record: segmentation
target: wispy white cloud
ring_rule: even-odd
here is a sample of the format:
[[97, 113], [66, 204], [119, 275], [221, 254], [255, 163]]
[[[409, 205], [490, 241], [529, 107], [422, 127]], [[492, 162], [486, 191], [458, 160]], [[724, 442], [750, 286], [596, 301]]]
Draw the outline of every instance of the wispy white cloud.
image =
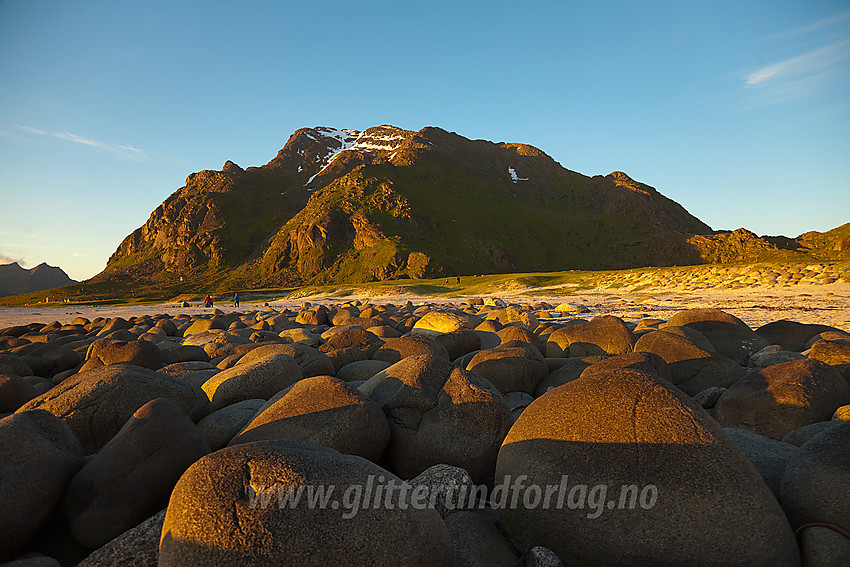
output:
[[73, 252], [72, 255], [74, 257], [78, 257], [82, 258], [89, 257], [85, 254], [84, 254], [77, 252]]
[[[72, 133], [66, 129], [60, 132], [50, 132], [26, 125], [14, 124], [11, 125], [18, 134], [26, 134], [52, 137], [65, 141], [83, 145], [112, 153], [123, 158], [140, 162], [150, 156], [155, 156], [176, 161], [184, 161], [177, 158], [166, 155], [154, 153], [134, 146], [130, 144], [116, 144], [82, 136]], [[0, 125], [0, 136], [17, 137], [11, 130]]]
[[744, 76], [746, 88], [755, 88], [781, 81], [795, 80], [819, 74], [850, 57], [850, 39], [844, 39], [818, 49], [813, 50], [798, 56], [765, 66], [749, 72]]
[[850, 10], [844, 11], [798, 27], [780, 32], [764, 38], [759, 42], [767, 42], [777, 40], [791, 39], [813, 33], [825, 29], [839, 27], [845, 25], [850, 24]]
[[850, 9], [830, 16], [774, 35], [764, 39], [760, 43], [773, 40], [781, 40], [785, 49], [796, 46], [798, 54], [772, 63], [743, 71], [740, 75], [741, 86], [746, 94], [744, 101], [744, 110], [770, 105], [803, 100], [827, 91], [839, 74], [849, 72], [847, 62], [850, 58]]
[[140, 149], [127, 145], [113, 144], [73, 134], [66, 130], [52, 135], [55, 137], [67, 141], [81, 144], [111, 152], [123, 157], [139, 160], [144, 158], [147, 153], [145, 150]]

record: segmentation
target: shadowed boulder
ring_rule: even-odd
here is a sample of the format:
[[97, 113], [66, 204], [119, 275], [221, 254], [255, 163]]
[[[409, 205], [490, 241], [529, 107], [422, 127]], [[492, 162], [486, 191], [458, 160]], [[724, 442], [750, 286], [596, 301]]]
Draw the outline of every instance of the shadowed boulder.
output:
[[380, 407], [360, 392], [339, 379], [328, 376], [317, 376], [300, 380], [274, 402], [259, 413], [235, 436], [229, 445], [265, 440], [302, 441], [332, 448], [342, 453], [357, 455], [372, 461], [377, 461], [383, 453], [390, 436], [390, 428]]
[[472, 511], [461, 511], [446, 517], [445, 522], [451, 538], [455, 559], [455, 566], [460, 567], [516, 567], [519, 563], [519, 556], [514, 550], [504, 535], [489, 517], [483, 513]]
[[782, 477], [788, 463], [798, 452], [798, 447], [787, 442], [775, 440], [747, 430], [731, 428], [726, 428], [726, 432], [746, 454], [778, 500]]
[[63, 507], [75, 538], [88, 548], [98, 548], [163, 508], [172, 489], [183, 472], [194, 462], [211, 451], [192, 421], [177, 405], [167, 399], [159, 398], [149, 402], [137, 410], [124, 426], [79, 472], [68, 485], [63, 502]]
[[723, 426], [750, 430], [774, 439], [780, 440], [793, 431], [811, 423], [830, 420], [836, 408], [850, 402], [850, 386], [834, 368], [817, 360], [803, 359], [774, 365], [740, 379], [721, 395], [715, 407], [715, 417]]
[[393, 364], [409, 356], [428, 354], [442, 357], [450, 361], [449, 354], [445, 347], [436, 341], [426, 336], [418, 335], [409, 335], [403, 337], [387, 339], [387, 342], [378, 349], [372, 357], [375, 360], [380, 360]]
[[391, 430], [391, 438], [384, 457], [396, 473], [405, 478], [412, 478], [434, 464], [449, 464], [465, 469], [476, 483], [492, 477], [498, 447], [510, 427], [511, 417], [509, 408], [493, 385], [478, 375], [454, 366], [445, 359], [427, 354], [407, 358], [382, 371], [360, 386], [360, 390], [381, 406], [388, 418]]
[[360, 327], [351, 327], [336, 333], [327, 338], [326, 342], [319, 347], [320, 352], [329, 353], [336, 350], [351, 348], [359, 350], [364, 354], [366, 358], [371, 358], [374, 354], [384, 343], [382, 339]]
[[582, 372], [580, 376], [581, 378], [597, 375], [606, 375], [613, 371], [621, 369], [629, 369], [641, 371], [661, 378], [669, 382], [671, 378], [668, 366], [664, 360], [659, 356], [653, 353], [639, 352], [633, 352], [600, 360], [593, 363]]
[[79, 371], [84, 371], [103, 366], [119, 363], [125, 363], [156, 370], [162, 366], [162, 357], [160, 349], [153, 343], [148, 341], [115, 341], [108, 339], [99, 339], [91, 344], [87, 352], [86, 361]]
[[211, 377], [219, 372], [219, 369], [208, 362], [200, 361], [185, 361], [171, 364], [160, 369], [159, 372], [190, 383], [200, 387]]
[[92, 553], [76, 567], [157, 567], [159, 542], [166, 511], [163, 509], [135, 527], [123, 533]]
[[266, 404], [266, 400], [258, 399], [249, 399], [225, 407], [210, 414], [197, 423], [197, 428], [213, 452], [225, 446], [253, 419], [261, 408]]
[[345, 382], [366, 381], [379, 372], [391, 366], [391, 363], [380, 360], [362, 360], [352, 362], [342, 367], [337, 373], [337, 377]]
[[431, 337], [435, 342], [442, 345], [446, 350], [448, 354], [449, 360], [454, 360], [470, 352], [476, 351], [482, 349], [482, 333], [473, 330], [465, 329], [441, 334]]
[[821, 522], [835, 525], [850, 533], [850, 492], [848, 488], [850, 477], [850, 422], [842, 422], [837, 426], [826, 430], [814, 436], [800, 447], [794, 458], [789, 461], [782, 479], [780, 495], [780, 501], [793, 527], [798, 527], [804, 524]]
[[[188, 565], [215, 565], [219, 567], [289, 565], [325, 567], [355, 563], [367, 565], [451, 566], [453, 562], [450, 539], [443, 521], [435, 510], [411, 506], [409, 490], [404, 497], [399, 489], [402, 480], [367, 460], [310, 444], [263, 441], [232, 446], [213, 453], [196, 462], [181, 478], [171, 496], [163, 528], [159, 556], [159, 567], [184, 567]], [[304, 488], [333, 485], [339, 502], [358, 500], [368, 481], [394, 485], [388, 504], [374, 507], [364, 505], [356, 510], [332, 506], [278, 506], [278, 497]]]
[[684, 326], [692, 328], [702, 333], [712, 344], [717, 352], [744, 366], [752, 355], [770, 344], [768, 340], [757, 334], [741, 320], [734, 316], [715, 308], [700, 308], [676, 312], [666, 323], [659, 324], [660, 329], [670, 326]]
[[536, 388], [539, 383], [548, 373], [548, 366], [538, 349], [528, 343], [521, 341], [513, 341], [492, 349], [482, 350], [475, 354], [466, 366], [468, 370], [485, 378], [502, 393], [518, 391], [534, 394]]
[[807, 343], [814, 336], [826, 331], [835, 331], [839, 330], [826, 325], [810, 324], [805, 324], [793, 321], [784, 320], [774, 321], [761, 326], [755, 332], [759, 335], [767, 340], [770, 345], [779, 345], [785, 350], [797, 352], [801, 352], [807, 349]]
[[203, 384], [202, 388], [209, 398], [212, 411], [216, 411], [226, 406], [248, 399], [269, 399], [278, 392], [302, 379], [301, 369], [292, 357], [286, 354], [280, 353], [257, 359], [246, 359], [247, 355], [232, 367], [218, 372]]
[[0, 413], [11, 413], [15, 411], [25, 403], [37, 396], [37, 392], [31, 383], [20, 376], [13, 374], [0, 374]]
[[0, 373], [7, 374], [11, 374], [21, 376], [28, 376], [33, 375], [33, 370], [16, 354], [5, 352], [0, 352]]
[[545, 350], [538, 336], [525, 327], [514, 325], [508, 325], [496, 332], [502, 344], [514, 341], [522, 341], [534, 346], [544, 356]]
[[742, 366], [722, 355], [711, 352], [700, 347], [684, 336], [662, 330], [660, 331], [651, 331], [640, 336], [635, 344], [635, 351], [659, 355], [667, 364], [671, 381], [691, 396], [712, 387], [728, 387], [747, 374]]
[[148, 369], [124, 364], [114, 364], [75, 374], [50, 390], [27, 403], [19, 411], [39, 408], [46, 410], [63, 419], [70, 427], [80, 441], [86, 454], [92, 454], [105, 445], [123, 426], [138, 408], [155, 398], [167, 398], [179, 406], [193, 421], [201, 419], [209, 412], [209, 401], [201, 389], [188, 383]]
[[[703, 409], [680, 391], [650, 375], [634, 370], [625, 369], [568, 382], [535, 400], [516, 421], [499, 452], [496, 483], [524, 485], [513, 496], [517, 506], [506, 506], [498, 511], [502, 525], [518, 546], [542, 545], [578, 565], [724, 566], [729, 565], [775, 566], [799, 564], [796, 543], [783, 511], [749, 460]], [[553, 487], [548, 506], [542, 503], [548, 488]], [[563, 498], [558, 506], [560, 486], [565, 486]]]
[[301, 369], [303, 377], [308, 377], [334, 374], [334, 365], [327, 355], [317, 349], [304, 344], [271, 344], [258, 347], [245, 355], [240, 362], [246, 363], [266, 357], [271, 354], [286, 354], [292, 357]]
[[0, 511], [0, 559], [8, 557], [22, 548], [48, 518], [60, 503], [66, 484], [84, 463], [82, 447], [70, 429], [63, 421], [46, 411], [34, 410], [14, 414], [0, 419]]
[[32, 374], [50, 379], [58, 373], [77, 367], [82, 361], [81, 355], [68, 347], [55, 345], [48, 343], [30, 349], [21, 357], [21, 361], [32, 369]]
[[563, 327], [553, 332], [549, 337], [546, 347], [546, 356], [551, 358], [562, 357], [583, 357], [609, 354], [613, 355], [624, 354], [632, 351], [635, 343], [635, 337], [620, 318], [610, 316], [593, 317], [590, 321]]
[[[564, 363], [553, 370], [539, 382], [537, 387], [534, 393], [535, 397], [541, 396], [551, 389], [576, 379], [580, 376], [585, 369], [597, 362], [605, 359], [602, 357], [585, 357], [583, 358], [571, 358], [563, 359]], [[558, 359], [547, 359], [547, 361], [552, 360], [560, 360]]]

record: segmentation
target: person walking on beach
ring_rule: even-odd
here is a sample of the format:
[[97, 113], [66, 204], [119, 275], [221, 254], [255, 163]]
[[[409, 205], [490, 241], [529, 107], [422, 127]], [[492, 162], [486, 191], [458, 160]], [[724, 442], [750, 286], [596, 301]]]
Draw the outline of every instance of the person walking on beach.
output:
[[207, 295], [204, 301], [204, 306], [205, 308], [209, 308], [213, 306], [213, 300], [210, 295]]
[[240, 304], [239, 296], [237, 292], [235, 295], [234, 293], [234, 307], [238, 308]]

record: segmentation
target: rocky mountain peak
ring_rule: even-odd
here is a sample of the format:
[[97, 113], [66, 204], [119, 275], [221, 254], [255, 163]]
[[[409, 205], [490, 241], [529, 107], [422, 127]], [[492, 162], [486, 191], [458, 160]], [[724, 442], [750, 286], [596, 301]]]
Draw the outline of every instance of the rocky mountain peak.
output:
[[[362, 131], [321, 126], [296, 130], [268, 165], [243, 169], [229, 160], [220, 171], [207, 170], [194, 174], [153, 212], [147, 222], [124, 240], [97, 279], [179, 288], [185, 280], [209, 289], [351, 282], [397, 278], [514, 271], [555, 271], [567, 269], [609, 269], [653, 265], [694, 264], [714, 257], [732, 258], [750, 250], [767, 250], [754, 235], [735, 234], [721, 238], [680, 205], [620, 171], [591, 178], [566, 169], [535, 146], [470, 139], [433, 126], [415, 132], [383, 124]], [[847, 235], [811, 236], [812, 245], [843, 249]]]

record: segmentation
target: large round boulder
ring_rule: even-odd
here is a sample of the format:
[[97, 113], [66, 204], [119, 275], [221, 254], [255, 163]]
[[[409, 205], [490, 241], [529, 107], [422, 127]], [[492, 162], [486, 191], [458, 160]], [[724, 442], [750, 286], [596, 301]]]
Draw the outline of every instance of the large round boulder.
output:
[[357, 455], [376, 462], [383, 453], [390, 437], [390, 429], [383, 412], [377, 404], [342, 380], [328, 376], [317, 376], [303, 379], [295, 384], [273, 403], [254, 417], [232, 441], [230, 445], [265, 440], [301, 441], [329, 447], [343, 453]]
[[741, 365], [722, 355], [711, 352], [697, 345], [690, 339], [661, 329], [660, 331], [651, 331], [640, 336], [635, 344], [635, 351], [659, 355], [667, 364], [671, 381], [681, 389], [692, 396], [708, 388], [717, 387], [727, 388], [739, 379], [746, 375], [746, 371]]
[[523, 341], [535, 347], [543, 356], [545, 353], [545, 349], [538, 336], [525, 327], [513, 324], [504, 327], [496, 332], [502, 344], [514, 341]]
[[448, 354], [449, 360], [454, 360], [470, 352], [476, 351], [482, 349], [482, 338], [483, 332], [467, 329], [460, 330], [436, 335], [432, 337], [435, 342], [443, 346], [446, 350]]
[[156, 370], [162, 366], [162, 357], [160, 349], [152, 342], [140, 340], [136, 341], [116, 341], [108, 339], [98, 339], [90, 345], [87, 353], [86, 360], [80, 370], [83, 371], [102, 366], [119, 363], [125, 363]]
[[518, 307], [514, 305], [508, 305], [501, 308], [492, 310], [487, 315], [487, 319], [494, 320], [502, 325], [517, 324], [529, 330], [533, 330], [539, 325], [539, 320], [536, 314], [532, 311]]
[[203, 384], [202, 388], [209, 398], [213, 412], [229, 405], [249, 399], [269, 399], [278, 392], [303, 378], [300, 367], [290, 355], [280, 353], [253, 360], [246, 360], [244, 356], [237, 364], [214, 375]]
[[[28, 349], [20, 359], [32, 370], [32, 374], [50, 379], [58, 373], [75, 368], [82, 362], [82, 356], [77, 352], [67, 347], [48, 343], [35, 345], [34, 348]], [[28, 344], [21, 348], [29, 347]]]
[[373, 334], [360, 327], [349, 327], [342, 331], [337, 332], [327, 338], [327, 339], [319, 348], [320, 352], [329, 353], [336, 350], [352, 348], [360, 351], [364, 354], [366, 358], [371, 358], [378, 349], [383, 345], [385, 341]]
[[530, 344], [522, 341], [512, 341], [496, 348], [480, 351], [474, 355], [467, 365], [466, 369], [485, 378], [502, 393], [518, 391], [534, 394], [536, 388], [539, 383], [548, 373], [548, 367], [539, 350]]
[[663, 379], [669, 382], [671, 378], [668, 366], [664, 360], [659, 356], [652, 353], [640, 352], [633, 352], [602, 359], [594, 362], [581, 373], [580, 377], [586, 377], [596, 375], [606, 375], [613, 371], [626, 368], [645, 372]]
[[832, 340], [820, 339], [813, 344], [809, 353], [810, 358], [816, 359], [831, 365], [840, 365], [850, 363], [850, 339], [844, 339]]
[[768, 340], [757, 334], [739, 318], [715, 308], [697, 308], [677, 312], [666, 322], [659, 325], [660, 329], [670, 326], [686, 326], [695, 329], [703, 334], [712, 344], [718, 353], [744, 366], [752, 355], [770, 344]]
[[[409, 490], [401, 491], [403, 481], [368, 460], [318, 446], [277, 441], [261, 441], [228, 447], [202, 458], [186, 471], [172, 493], [163, 527], [159, 555], [159, 567], [183, 567], [187, 565], [215, 565], [219, 567], [293, 565], [326, 567], [330, 565], [451, 566], [453, 561], [448, 531], [436, 510], [417, 505]], [[309, 505], [306, 498], [321, 489], [328, 505]], [[379, 500], [372, 491], [379, 483], [383, 489]]]
[[90, 549], [98, 548], [163, 508], [175, 484], [185, 470], [195, 461], [210, 452], [210, 448], [190, 418], [170, 400], [157, 398], [140, 407], [122, 428], [77, 474], [68, 485], [63, 502], [63, 508], [75, 539]]
[[294, 343], [296, 344], [270, 344], [257, 347], [244, 356], [241, 362], [246, 363], [279, 353], [286, 354], [292, 357], [301, 369], [302, 374], [305, 378], [314, 376], [334, 374], [334, 366], [332, 361], [324, 352], [305, 344]]
[[502, 526], [518, 546], [542, 545], [579, 565], [721, 566], [732, 565], [770, 566], [799, 564], [795, 538], [781, 508], [747, 457], [705, 411], [682, 392], [648, 373], [624, 369], [571, 381], [538, 398], [520, 415], [499, 452], [496, 481], [502, 489], [499, 515]]
[[459, 310], [441, 309], [427, 311], [415, 324], [412, 330], [413, 334], [422, 334], [432, 336], [438, 334], [449, 333], [460, 330], [467, 329], [474, 329], [482, 322], [482, 318]]
[[742, 429], [726, 428], [726, 432], [745, 453], [776, 497], [779, 498], [781, 482], [787, 464], [795, 457], [799, 450], [797, 446], [790, 443], [769, 438], [754, 432]]
[[159, 542], [166, 511], [163, 509], [133, 528], [123, 533], [93, 552], [80, 563], [76, 567], [157, 567]]
[[837, 331], [834, 327], [816, 324], [805, 324], [789, 320], [782, 320], [774, 321], [761, 326], [755, 332], [759, 335], [767, 340], [770, 345], [779, 345], [785, 350], [799, 352], [806, 350], [808, 341], [814, 336], [826, 331]]
[[408, 335], [397, 338], [390, 338], [376, 351], [372, 357], [375, 360], [380, 360], [393, 364], [406, 357], [424, 354], [429, 354], [450, 360], [449, 353], [443, 345], [434, 340], [422, 335]]
[[850, 532], [850, 465], [850, 422], [841, 422], [839, 425], [821, 432], [802, 445], [794, 457], [789, 461], [782, 478], [780, 494], [780, 501], [791, 523], [796, 528], [807, 523], [825, 523], [837, 526], [846, 532]]
[[369, 379], [376, 374], [392, 365], [391, 363], [380, 360], [361, 360], [352, 362], [342, 367], [336, 374], [338, 378], [346, 382], [365, 381]]
[[774, 439], [780, 440], [793, 431], [811, 423], [830, 420], [837, 407], [850, 403], [850, 387], [837, 370], [822, 362], [810, 358], [773, 365], [738, 380], [721, 395], [715, 406], [715, 417], [723, 426], [750, 430]]
[[11, 374], [21, 376], [28, 376], [33, 375], [33, 371], [18, 355], [7, 352], [0, 352], [0, 373], [7, 374]]
[[488, 516], [478, 511], [461, 511], [448, 516], [445, 520], [450, 536], [455, 557], [456, 567], [515, 567], [523, 564], [519, 562], [519, 557], [505, 536]]
[[563, 361], [564, 363], [550, 369], [550, 373], [538, 383], [534, 396], [539, 397], [554, 388], [576, 379], [590, 366], [595, 363], [604, 359], [604, 357], [595, 357], [573, 358], [559, 359], [546, 358], [547, 362], [554, 361]]
[[86, 454], [94, 453], [108, 442], [140, 407], [155, 398], [167, 398], [176, 404], [194, 421], [201, 419], [209, 412], [209, 400], [201, 389], [188, 383], [148, 369], [124, 364], [114, 364], [75, 374], [47, 392], [33, 399], [18, 410], [44, 409], [63, 419], [78, 438]]
[[0, 413], [11, 413], [15, 411], [25, 403], [37, 396], [37, 392], [31, 383], [20, 376], [13, 374], [0, 374]]
[[498, 448], [511, 425], [510, 410], [495, 387], [485, 379], [473, 373], [454, 366], [443, 358], [430, 355], [420, 355], [404, 359], [376, 375], [360, 386], [360, 390], [381, 406], [389, 420], [391, 436], [384, 458], [398, 475], [410, 479], [434, 464], [449, 464], [465, 469], [476, 483], [492, 478]]
[[0, 561], [21, 549], [49, 517], [59, 504], [66, 485], [84, 463], [83, 451], [79, 442], [65, 422], [42, 409], [13, 414], [0, 420], [0, 515]]
[[212, 451], [223, 448], [250, 422], [267, 402], [261, 399], [249, 399], [225, 407], [214, 412], [200, 420], [197, 425], [198, 430], [204, 438]]
[[559, 328], [550, 335], [546, 347], [546, 356], [551, 358], [564, 357], [582, 357], [608, 354], [613, 355], [624, 354], [632, 351], [635, 343], [635, 337], [622, 320], [612, 316], [599, 316], [588, 321]]

